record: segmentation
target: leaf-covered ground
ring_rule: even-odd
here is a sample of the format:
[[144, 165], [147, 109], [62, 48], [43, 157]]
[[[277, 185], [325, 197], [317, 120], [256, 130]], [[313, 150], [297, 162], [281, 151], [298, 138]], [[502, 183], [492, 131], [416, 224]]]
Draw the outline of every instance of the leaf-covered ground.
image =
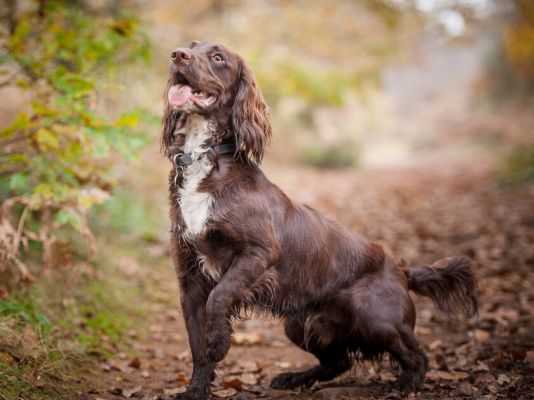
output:
[[[294, 199], [308, 203], [338, 221], [388, 246], [409, 265], [417, 265], [455, 254], [465, 254], [475, 259], [480, 291], [480, 313], [468, 321], [447, 319], [436, 312], [429, 301], [417, 297], [418, 319], [416, 333], [431, 362], [424, 389], [414, 397], [423, 399], [466, 398], [495, 399], [534, 399], [534, 216], [534, 184], [501, 187], [486, 165], [447, 160], [403, 169], [366, 172], [299, 169], [271, 165], [266, 168], [268, 175]], [[186, 388], [192, 367], [186, 333], [178, 304], [177, 285], [170, 265], [164, 270], [141, 266], [137, 280], [147, 273], [159, 282], [160, 289], [155, 296], [142, 300], [148, 302], [147, 320], [138, 322], [148, 325], [148, 335], [144, 339], [133, 334], [122, 345], [122, 349], [129, 349], [129, 355], [119, 353], [114, 357], [102, 358], [96, 369], [82, 379], [87, 389], [79, 396], [84, 399], [121, 399], [126, 398], [167, 399]], [[309, 367], [315, 363], [314, 358], [289, 343], [279, 321], [255, 319], [239, 323], [230, 354], [222, 363], [212, 393], [213, 397], [300, 399], [343, 399], [400, 398], [390, 384], [394, 377], [386, 361], [382, 364], [362, 363], [334, 381], [295, 391], [276, 391], [269, 389], [269, 382], [276, 373]]]

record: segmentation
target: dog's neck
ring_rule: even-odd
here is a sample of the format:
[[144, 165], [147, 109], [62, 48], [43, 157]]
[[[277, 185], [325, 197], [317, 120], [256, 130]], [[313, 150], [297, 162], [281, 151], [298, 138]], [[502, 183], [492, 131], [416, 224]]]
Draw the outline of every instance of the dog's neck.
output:
[[215, 130], [214, 122], [199, 114], [182, 114], [178, 120], [175, 127], [174, 136], [177, 138], [181, 137], [181, 148], [182, 152], [197, 155], [201, 154], [207, 151], [212, 143]]
[[183, 153], [191, 153], [199, 150], [199, 148], [207, 148], [212, 147], [220, 143], [224, 140], [229, 140], [233, 135], [228, 127], [229, 123], [220, 121], [218, 118], [211, 116], [206, 116], [199, 114], [180, 113], [174, 125], [174, 137], [175, 143]]

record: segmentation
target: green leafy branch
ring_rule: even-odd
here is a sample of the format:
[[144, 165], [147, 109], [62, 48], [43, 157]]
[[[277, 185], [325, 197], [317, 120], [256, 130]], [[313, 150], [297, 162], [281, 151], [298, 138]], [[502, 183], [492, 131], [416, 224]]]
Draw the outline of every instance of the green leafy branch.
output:
[[140, 60], [147, 60], [149, 56], [148, 39], [140, 32], [137, 20], [129, 15], [110, 15], [64, 1], [36, 2], [35, 10], [16, 14], [11, 3], [8, 15], [10, 32], [0, 50], [2, 63], [14, 71], [4, 84], [16, 85], [29, 93], [32, 101], [16, 118], [12, 124], [0, 131], [0, 197], [2, 204], [0, 214], [0, 273], [10, 262], [18, 266], [23, 278], [30, 279], [30, 274], [21, 259], [20, 248], [28, 248], [28, 240], [42, 243], [45, 264], [51, 264], [54, 244], [59, 240], [58, 231], [62, 229], [72, 230], [86, 237], [94, 251], [94, 242], [85, 218], [88, 208], [107, 199], [115, 182], [110, 172], [113, 165], [120, 160], [130, 161], [145, 142], [144, 134], [135, 127], [148, 116], [140, 111], [130, 111], [114, 117], [99, 105], [99, 83], [102, 78], [111, 74], [120, 66]]

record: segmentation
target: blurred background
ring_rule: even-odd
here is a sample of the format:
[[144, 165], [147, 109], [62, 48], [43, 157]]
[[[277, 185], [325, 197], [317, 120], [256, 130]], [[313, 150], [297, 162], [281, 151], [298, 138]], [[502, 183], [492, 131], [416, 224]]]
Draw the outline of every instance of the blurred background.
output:
[[[534, 5], [531, 0], [199, 0], [195, 1], [121, 0], [1, 0], [0, 5], [0, 319], [0, 398], [111, 398], [169, 396], [182, 390], [188, 382], [191, 364], [168, 247], [167, 176], [171, 166], [159, 153], [160, 119], [170, 51], [193, 40], [221, 43], [242, 56], [253, 70], [272, 113], [274, 137], [263, 166], [268, 177], [295, 199], [312, 205], [334, 219], [390, 247], [411, 266], [453, 254], [466, 254], [476, 261], [481, 282], [482, 309], [479, 318], [442, 332], [429, 304], [421, 300], [418, 334], [431, 356], [432, 370], [425, 396], [439, 398], [455, 389], [459, 396], [529, 394], [534, 357], [532, 317], [534, 245], [532, 204], [534, 169]], [[238, 325], [231, 354], [215, 384], [217, 397], [246, 396], [270, 398], [266, 385], [274, 373], [312, 364], [314, 359], [289, 346], [277, 321], [248, 321]], [[349, 398], [383, 395], [371, 382], [392, 380], [391, 374], [364, 364], [336, 387], [317, 387], [298, 398], [340, 398], [339, 388], [358, 387], [358, 394], [348, 391]]]

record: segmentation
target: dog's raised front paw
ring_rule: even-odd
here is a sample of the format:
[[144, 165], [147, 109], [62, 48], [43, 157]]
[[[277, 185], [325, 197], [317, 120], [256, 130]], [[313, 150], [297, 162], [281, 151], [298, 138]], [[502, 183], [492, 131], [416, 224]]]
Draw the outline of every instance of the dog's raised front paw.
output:
[[229, 334], [228, 336], [219, 334], [213, 335], [209, 334], [208, 337], [208, 343], [206, 355], [208, 362], [220, 362], [227, 354], [230, 348], [231, 344], [231, 338]]

